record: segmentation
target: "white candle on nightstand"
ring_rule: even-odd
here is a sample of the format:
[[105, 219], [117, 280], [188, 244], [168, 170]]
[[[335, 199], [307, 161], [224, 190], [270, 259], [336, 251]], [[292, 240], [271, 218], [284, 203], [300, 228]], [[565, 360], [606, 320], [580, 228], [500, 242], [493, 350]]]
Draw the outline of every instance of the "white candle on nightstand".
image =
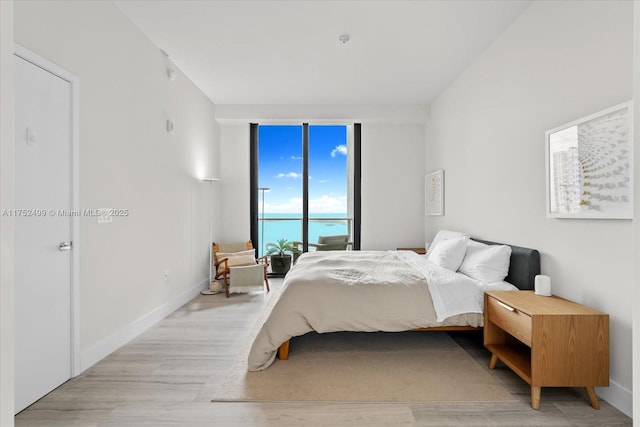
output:
[[551, 296], [551, 280], [549, 276], [543, 275], [536, 275], [534, 281], [535, 294], [542, 296]]

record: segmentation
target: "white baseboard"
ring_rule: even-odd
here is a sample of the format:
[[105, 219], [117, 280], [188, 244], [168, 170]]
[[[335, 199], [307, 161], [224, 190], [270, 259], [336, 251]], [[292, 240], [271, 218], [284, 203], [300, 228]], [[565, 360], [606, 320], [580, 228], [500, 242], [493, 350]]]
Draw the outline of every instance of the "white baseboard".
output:
[[631, 391], [612, 381], [610, 381], [610, 387], [596, 387], [596, 394], [608, 403], [626, 415], [632, 418], [633, 400], [633, 396]]
[[81, 352], [80, 361], [81, 373], [131, 340], [147, 330], [199, 294], [201, 290], [208, 288], [208, 278], [199, 284], [162, 305], [130, 324], [89, 348]]

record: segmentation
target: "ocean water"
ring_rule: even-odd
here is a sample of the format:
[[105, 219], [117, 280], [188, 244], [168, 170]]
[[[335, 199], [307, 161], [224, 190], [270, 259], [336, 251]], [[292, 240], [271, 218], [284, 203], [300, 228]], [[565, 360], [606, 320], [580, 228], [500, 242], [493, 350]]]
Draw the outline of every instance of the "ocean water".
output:
[[[281, 238], [285, 238], [290, 241], [302, 241], [302, 214], [269, 213], [264, 213], [264, 235], [263, 228], [262, 214], [259, 215], [258, 228], [258, 235], [260, 241], [258, 251], [260, 257], [262, 255], [264, 246], [270, 242], [275, 242]], [[349, 229], [347, 217], [347, 213], [324, 213], [322, 214], [310, 214], [309, 225], [309, 242], [313, 243], [317, 242], [319, 236], [348, 234]]]

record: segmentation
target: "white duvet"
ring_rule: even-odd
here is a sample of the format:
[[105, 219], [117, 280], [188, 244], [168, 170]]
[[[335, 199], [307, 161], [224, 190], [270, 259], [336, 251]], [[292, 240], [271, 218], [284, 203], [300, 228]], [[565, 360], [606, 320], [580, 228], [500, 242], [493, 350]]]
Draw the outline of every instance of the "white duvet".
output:
[[286, 277], [279, 298], [255, 339], [249, 354], [248, 369], [254, 371], [266, 369], [273, 363], [278, 347], [291, 338], [313, 331], [319, 332], [356, 331], [369, 332], [378, 331], [395, 332], [424, 327], [456, 325], [482, 327], [483, 296], [484, 288], [489, 286], [495, 289], [517, 289], [511, 285], [483, 285], [460, 273], [454, 273], [429, 262], [425, 256], [408, 251], [328, 251], [307, 253], [302, 255]]

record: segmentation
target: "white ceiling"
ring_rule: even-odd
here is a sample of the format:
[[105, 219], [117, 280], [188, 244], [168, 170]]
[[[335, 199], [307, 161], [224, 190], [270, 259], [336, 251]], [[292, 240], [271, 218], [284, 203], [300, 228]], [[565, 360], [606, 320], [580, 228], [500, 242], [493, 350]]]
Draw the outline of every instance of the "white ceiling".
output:
[[[428, 104], [495, 40], [531, 1], [439, 0], [407, 1], [214, 1], [127, 0], [114, 2], [157, 46], [167, 52], [175, 64], [184, 71], [216, 104]], [[351, 41], [343, 45], [337, 39], [344, 33], [351, 35]]]

